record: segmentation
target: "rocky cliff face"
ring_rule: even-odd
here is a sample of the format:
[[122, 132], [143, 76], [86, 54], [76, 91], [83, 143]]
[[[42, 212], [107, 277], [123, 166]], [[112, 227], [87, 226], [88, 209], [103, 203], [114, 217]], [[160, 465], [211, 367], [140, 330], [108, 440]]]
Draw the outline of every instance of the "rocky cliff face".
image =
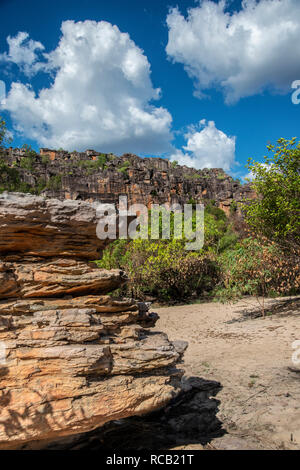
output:
[[114, 203], [118, 201], [119, 195], [127, 195], [129, 204], [142, 203], [150, 208], [151, 204], [174, 203], [184, 204], [190, 201], [203, 202], [207, 200], [215, 200], [218, 206], [229, 213], [232, 201], [241, 201], [245, 198], [253, 197], [250, 185], [242, 185], [227, 174], [221, 169], [211, 169], [197, 170], [176, 164], [161, 158], [142, 158], [128, 153], [120, 157], [110, 154], [100, 154], [90, 149], [84, 153], [57, 151], [42, 148], [40, 154], [32, 155], [24, 150], [16, 149], [9, 149], [2, 152], [1, 158], [11, 169], [23, 184], [27, 185], [27, 189], [38, 189], [42, 194], [61, 199], [85, 200], [90, 202], [97, 201]]
[[0, 427], [0, 449], [21, 448], [29, 442], [48, 442], [58, 438], [92, 430], [111, 420], [142, 414], [160, 408], [179, 392], [182, 372], [175, 367], [186, 345], [179, 343], [170, 343], [166, 334], [148, 331], [158, 317], [148, 312], [147, 306], [130, 299], [115, 299], [106, 294], [126, 282], [126, 274], [119, 270], [107, 271], [98, 269], [91, 261], [98, 258], [105, 243], [96, 237], [97, 214], [94, 206], [85, 202], [67, 201], [11, 193], [0, 196]]

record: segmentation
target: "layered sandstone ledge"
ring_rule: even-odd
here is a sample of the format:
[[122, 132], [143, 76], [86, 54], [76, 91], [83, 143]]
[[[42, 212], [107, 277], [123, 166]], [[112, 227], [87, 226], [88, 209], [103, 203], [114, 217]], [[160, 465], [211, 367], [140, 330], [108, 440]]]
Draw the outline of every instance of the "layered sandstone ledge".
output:
[[[51, 198], [81, 200], [92, 202], [97, 201], [111, 203], [118, 203], [119, 194], [127, 195], [129, 204], [141, 203], [150, 208], [152, 204], [177, 203], [182, 205], [192, 200], [201, 203], [208, 201], [215, 200], [216, 205], [225, 211], [228, 215], [240, 217], [241, 211], [236, 203], [256, 196], [250, 184], [241, 184], [219, 168], [197, 170], [186, 166], [182, 166], [163, 158], [153, 157], [141, 158], [133, 154], [126, 154], [119, 156], [104, 154], [91, 150], [70, 153], [66, 151], [45, 149], [40, 149], [40, 154], [29, 157], [27, 169], [21, 163], [27, 154], [26, 149], [11, 149], [0, 149], [0, 157], [14, 173], [16, 178], [29, 187], [34, 188], [44, 185], [41, 189], [43, 195]], [[103, 167], [96, 164], [99, 157], [105, 160]]]
[[5, 346], [5, 357], [0, 360], [0, 449], [19, 448], [30, 442], [49, 441], [65, 436], [89, 431], [111, 420], [147, 413], [161, 407], [179, 392], [182, 372], [175, 367], [186, 345], [170, 342], [165, 334], [148, 331], [158, 317], [148, 312], [147, 306], [130, 299], [114, 299], [106, 294], [126, 283], [126, 274], [119, 270], [108, 271], [99, 269], [90, 261], [98, 258], [106, 243], [96, 238], [96, 225], [99, 220], [95, 206], [84, 202], [62, 201], [15, 193], [0, 195], [0, 345]]

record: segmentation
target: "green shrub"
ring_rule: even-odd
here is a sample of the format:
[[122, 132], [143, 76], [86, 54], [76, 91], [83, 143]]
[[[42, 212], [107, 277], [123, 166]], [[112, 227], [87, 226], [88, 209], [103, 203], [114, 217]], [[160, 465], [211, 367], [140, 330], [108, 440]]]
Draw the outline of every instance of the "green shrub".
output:
[[247, 238], [238, 243], [234, 249], [225, 251], [218, 259], [220, 268], [221, 283], [215, 290], [216, 299], [223, 301], [234, 301], [239, 299], [246, 295], [261, 296], [288, 295], [295, 294], [300, 292], [300, 251], [293, 251], [288, 254], [281, 249], [277, 244], [268, 242], [266, 239], [259, 239]]
[[1, 158], [0, 163], [0, 190], [1, 192], [6, 191], [17, 191], [20, 184], [20, 179], [19, 174], [16, 168], [13, 168], [9, 167]]
[[36, 185], [33, 186], [21, 180], [19, 172], [15, 167], [10, 167], [2, 160], [0, 160], [0, 194], [4, 191], [15, 192], [21, 192], [35, 194], [39, 194], [45, 187], [45, 181], [41, 179], [38, 180]]
[[186, 179], [200, 179], [206, 176], [201, 175], [198, 173], [194, 173], [189, 175], [184, 175]]
[[78, 166], [87, 170], [87, 174], [93, 174], [95, 170], [103, 170], [107, 167], [106, 163], [108, 159], [106, 154], [100, 154], [97, 158], [96, 160], [81, 160], [78, 162]]
[[183, 300], [195, 295], [200, 295], [205, 290], [210, 290], [216, 277], [216, 265], [212, 256], [186, 251], [181, 240], [163, 241], [136, 240], [129, 242], [125, 240], [117, 240], [106, 252], [102, 260], [97, 263], [100, 267], [107, 268], [118, 267], [124, 269], [129, 277], [129, 282], [125, 288], [136, 297], [142, 299], [147, 295], [153, 296], [162, 300]]
[[98, 156], [97, 162], [99, 167], [103, 170], [104, 170], [106, 166], [107, 168], [106, 162], [107, 164], [108, 156], [106, 154], [102, 153]]
[[41, 177], [42, 178], [38, 178], [35, 187], [35, 194], [39, 195], [45, 188], [46, 190], [47, 184], [47, 183], [45, 179]]
[[50, 159], [49, 155], [45, 154], [41, 156], [41, 160], [44, 165], [48, 165], [50, 163]]
[[234, 200], [233, 200], [230, 205], [230, 214], [233, 215], [235, 214], [238, 208], [238, 205], [236, 201]]
[[[180, 300], [187, 299], [194, 295], [198, 296], [213, 289], [218, 281], [218, 268], [216, 260], [216, 254], [235, 245], [237, 241], [237, 235], [233, 232], [224, 212], [213, 205], [209, 205], [205, 211], [205, 243], [203, 249], [197, 252], [191, 252], [185, 249], [186, 239], [174, 239], [174, 217], [171, 213], [170, 240], [117, 240], [104, 250], [103, 257], [97, 264], [105, 269], [119, 268], [124, 269], [129, 277], [129, 282], [122, 293], [133, 294], [142, 300], [147, 294], [161, 300]], [[193, 214], [192, 226], [195, 230], [195, 214]], [[160, 232], [163, 219], [160, 215]], [[149, 211], [149, 221], [152, 215]]]
[[20, 167], [29, 171], [32, 171], [34, 166], [33, 167], [34, 160], [33, 156], [23, 156], [25, 157], [21, 157], [20, 162]]
[[124, 162], [123, 163], [121, 167], [116, 170], [121, 173], [127, 178], [129, 178], [128, 169], [130, 165], [130, 163], [128, 160]]
[[55, 190], [53, 191], [61, 189], [61, 185], [62, 181], [61, 175], [52, 175], [49, 179], [46, 186], [48, 188], [46, 189]]

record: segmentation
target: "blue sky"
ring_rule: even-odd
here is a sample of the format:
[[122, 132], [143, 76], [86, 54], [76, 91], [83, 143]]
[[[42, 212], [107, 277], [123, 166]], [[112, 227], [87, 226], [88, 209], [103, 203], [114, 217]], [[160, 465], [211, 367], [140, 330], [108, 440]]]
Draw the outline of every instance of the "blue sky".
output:
[[[199, 168], [204, 166], [223, 167], [233, 175], [243, 177], [247, 172], [244, 166], [249, 156], [262, 161], [266, 145], [281, 137], [299, 137], [300, 106], [293, 105], [291, 83], [300, 78], [300, 2], [293, 0], [267, 0], [242, 2], [233, 0], [224, 7], [218, 1], [168, 0], [84, 0], [37, 1], [33, 0], [0, 0], [0, 79], [6, 83], [7, 97], [6, 104], [0, 110], [13, 134], [13, 146], [21, 146], [25, 141], [37, 149], [41, 146], [62, 147], [69, 150], [91, 148], [101, 151], [112, 151], [120, 154], [129, 151], [144, 155], [162, 155]], [[42, 89], [51, 91], [40, 99], [39, 94]], [[61, 23], [69, 21], [62, 32]], [[27, 32], [28, 36], [21, 37], [19, 32]], [[12, 38], [9, 50], [8, 35]]]

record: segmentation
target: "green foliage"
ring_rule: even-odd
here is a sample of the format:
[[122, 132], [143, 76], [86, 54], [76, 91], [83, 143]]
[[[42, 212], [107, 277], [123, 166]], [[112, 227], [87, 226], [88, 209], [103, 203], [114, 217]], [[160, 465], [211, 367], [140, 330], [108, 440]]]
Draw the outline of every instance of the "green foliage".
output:
[[225, 222], [227, 221], [227, 219], [225, 212], [221, 209], [219, 208], [215, 205], [215, 201], [211, 201], [206, 205], [205, 210], [206, 214], [210, 214], [216, 218], [214, 219]]
[[117, 240], [113, 245], [106, 250], [102, 259], [97, 262], [98, 266], [105, 268], [119, 267], [126, 270], [129, 277], [129, 283], [126, 288], [138, 298], [143, 298], [147, 295], [155, 296], [163, 300], [176, 300], [188, 298], [192, 295], [197, 295], [205, 289], [211, 289], [212, 280], [216, 275], [216, 267], [212, 258], [208, 256], [204, 256], [198, 253], [192, 253], [185, 250], [184, 246], [180, 240], [162, 240], [158, 241], [142, 240], [136, 240], [129, 242], [126, 240]]
[[176, 168], [178, 165], [178, 161], [175, 160], [171, 162], [171, 166], [172, 168]]
[[234, 200], [233, 200], [230, 205], [230, 214], [233, 215], [235, 214], [238, 208], [238, 205], [236, 201]]
[[102, 170], [106, 167], [106, 163], [108, 159], [107, 155], [103, 153], [101, 153], [98, 157], [97, 162], [99, 166]]
[[96, 160], [81, 160], [78, 162], [78, 166], [86, 169], [88, 174], [93, 174], [96, 169], [96, 171], [103, 170], [108, 166], [106, 164], [108, 159], [106, 154], [100, 154], [97, 158]]
[[225, 250], [231, 247], [235, 246], [238, 240], [238, 234], [234, 230], [226, 215], [224, 211], [214, 205], [214, 200], [206, 206], [205, 211], [204, 224], [205, 222], [205, 233], [204, 231], [205, 239], [204, 250], [207, 250], [213, 252], [217, 255], [221, 253]]
[[49, 179], [47, 183], [47, 189], [53, 190], [55, 191], [61, 189], [61, 185], [62, 181], [61, 175], [52, 175]]
[[122, 173], [124, 176], [124, 177], [129, 178], [129, 173], [128, 175], [127, 167], [122, 167], [118, 169], [118, 172]]
[[31, 156], [23, 156], [25, 157], [21, 157], [20, 163], [20, 167], [29, 171], [32, 171], [34, 166], [34, 158]]
[[122, 165], [117, 171], [121, 173], [127, 178], [129, 177], [128, 173], [128, 169], [130, 165], [130, 161], [126, 160]]
[[8, 137], [8, 133], [5, 120], [0, 117], [0, 149], [4, 147], [11, 142], [12, 138]]
[[198, 174], [200, 173], [192, 173], [194, 174], [186, 175], [185, 174], [185, 178], [188, 179], [200, 179], [205, 176]]
[[296, 138], [288, 140], [282, 138], [277, 141], [277, 148], [270, 144], [267, 148], [271, 152], [271, 156], [265, 158], [265, 164], [254, 162], [251, 158], [248, 163], [248, 168], [252, 173], [254, 178], [252, 184], [257, 196], [255, 200], [247, 201], [244, 205], [245, 216], [248, 224], [255, 233], [261, 234], [270, 240], [274, 240], [288, 246], [300, 246], [300, 142], [296, 144]]
[[78, 164], [79, 167], [84, 168], [96, 168], [96, 161], [92, 160], [79, 160], [77, 164]]
[[194, 209], [197, 203], [193, 197], [190, 197], [188, 201], [188, 204], [194, 205], [193, 206]]
[[18, 171], [14, 168], [9, 167], [4, 161], [2, 158], [0, 161], [0, 192], [7, 191], [17, 191], [19, 187], [20, 183], [20, 179]]
[[[143, 298], [148, 295], [164, 300], [180, 300], [195, 296], [203, 295], [203, 292], [211, 292], [218, 280], [217, 254], [236, 244], [237, 236], [233, 231], [229, 222], [224, 212], [210, 203], [205, 210], [205, 243], [203, 249], [197, 252], [191, 252], [185, 249], [186, 238], [174, 239], [174, 213], [170, 218], [170, 240], [116, 240], [104, 251], [102, 259], [96, 263], [101, 267], [106, 269], [119, 268], [126, 270], [130, 280], [123, 293], [132, 294], [139, 298]], [[195, 231], [195, 213], [192, 215], [192, 227]], [[162, 229], [162, 217], [160, 213], [160, 234]], [[151, 220], [151, 211], [149, 211], [149, 220]], [[149, 236], [151, 231], [149, 227]]]
[[37, 185], [33, 186], [21, 180], [19, 172], [15, 167], [9, 167], [1, 158], [0, 163], [0, 194], [4, 191], [17, 192], [21, 192], [33, 194], [39, 194], [45, 187], [45, 181], [41, 179], [37, 181]]
[[271, 243], [264, 239], [247, 238], [238, 243], [235, 248], [226, 251], [219, 257], [219, 261], [221, 282], [215, 291], [216, 299], [223, 301], [234, 301], [239, 299], [246, 295], [261, 296], [263, 297], [277, 295], [288, 295], [300, 292], [300, 269], [299, 267], [300, 253], [296, 251], [292, 252], [288, 255], [278, 245], [273, 242]]
[[41, 177], [42, 178], [38, 178], [34, 189], [35, 193], [35, 194], [39, 195], [47, 187], [47, 183], [45, 179]]
[[49, 163], [50, 165], [50, 159], [49, 155], [45, 154], [41, 156], [41, 160], [44, 165], [47, 166]]
[[0, 117], [0, 148], [3, 144], [6, 132], [6, 124], [4, 120]]

